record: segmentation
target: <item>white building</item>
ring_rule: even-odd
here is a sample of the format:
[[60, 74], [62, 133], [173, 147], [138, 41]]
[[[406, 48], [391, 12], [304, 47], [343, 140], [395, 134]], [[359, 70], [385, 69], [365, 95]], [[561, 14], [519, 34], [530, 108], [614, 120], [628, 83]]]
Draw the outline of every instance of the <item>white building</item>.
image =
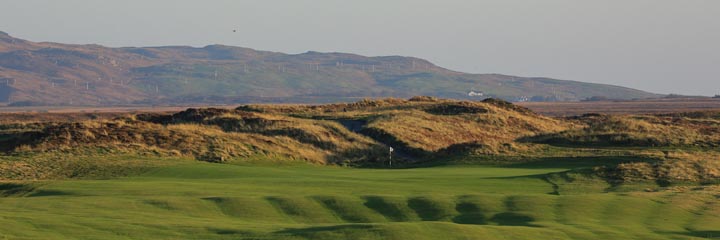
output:
[[520, 97], [516, 97], [514, 100], [514, 102], [527, 102], [529, 101], [529, 97], [525, 96], [518, 96]]
[[475, 90], [468, 92], [468, 96], [471, 97], [480, 97], [484, 96], [484, 93], [481, 91], [473, 91]]

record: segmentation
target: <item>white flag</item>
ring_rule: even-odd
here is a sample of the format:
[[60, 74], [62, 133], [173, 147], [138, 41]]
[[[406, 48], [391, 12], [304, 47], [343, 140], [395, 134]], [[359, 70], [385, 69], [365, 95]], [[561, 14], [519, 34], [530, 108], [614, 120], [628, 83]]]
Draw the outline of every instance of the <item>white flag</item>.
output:
[[394, 150], [392, 147], [389, 147], [389, 151], [391, 154]]

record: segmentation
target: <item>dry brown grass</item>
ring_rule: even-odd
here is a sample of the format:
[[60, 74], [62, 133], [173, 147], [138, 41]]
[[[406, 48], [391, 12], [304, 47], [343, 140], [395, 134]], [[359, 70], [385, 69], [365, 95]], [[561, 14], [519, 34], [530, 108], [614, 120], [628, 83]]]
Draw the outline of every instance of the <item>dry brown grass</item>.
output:
[[[201, 160], [215, 162], [222, 162], [256, 158], [298, 160], [322, 164], [343, 162], [368, 161], [375, 156], [374, 151], [379, 150], [378, 143], [364, 136], [351, 132], [336, 122], [296, 118], [280, 115], [241, 112], [230, 110], [190, 110], [172, 116], [172, 122], [137, 121], [135, 117], [122, 118], [111, 120], [87, 120], [78, 122], [46, 123], [31, 128], [36, 132], [33, 138], [22, 139], [16, 138], [13, 149], [17, 152], [36, 151], [70, 151], [75, 148], [86, 147], [98, 147], [139, 152], [157, 152], [164, 156], [172, 156], [176, 155], [194, 157]], [[25, 125], [8, 126], [8, 132], [12, 130], [22, 132]], [[162, 118], [166, 116], [154, 116]]]
[[430, 152], [434, 152], [456, 144], [475, 143], [487, 146], [493, 149], [499, 149], [501, 145], [514, 143], [515, 139], [525, 136], [531, 136], [536, 134], [561, 131], [569, 128], [571, 125], [560, 121], [532, 114], [526, 114], [484, 103], [473, 103], [474, 105], [487, 109], [488, 113], [474, 113], [450, 115], [429, 113], [425, 111], [415, 110], [392, 112], [371, 119], [367, 127], [372, 130], [378, 131], [392, 136], [406, 146]]
[[[397, 160], [418, 161], [468, 156], [513, 157], [530, 158], [583, 156], [589, 154], [596, 156], [595, 150], [605, 155], [612, 151], [592, 146], [639, 146], [644, 148], [621, 148], [624, 155], [648, 159], [663, 159], [668, 157], [653, 146], [701, 148], [708, 151], [673, 152], [668, 159], [657, 163], [636, 162], [623, 164], [607, 171], [607, 178], [628, 179], [663, 179], [697, 181], [718, 178], [718, 157], [707, 146], [717, 146], [720, 141], [720, 121], [714, 114], [638, 115], [589, 115], [573, 118], [549, 118], [503, 101], [463, 102], [423, 97], [417, 97], [409, 100], [397, 99], [368, 100], [347, 104], [313, 105], [260, 105], [242, 106], [236, 109], [190, 109], [173, 114], [155, 113], [123, 116], [113, 119], [100, 118], [75, 121], [37, 121], [0, 124], [0, 143], [6, 155], [43, 156], [63, 156], [67, 159], [101, 155], [115, 156], [120, 155], [153, 156], [164, 158], [191, 158], [212, 162], [231, 162], [261, 160], [298, 161], [320, 164], [370, 164], [387, 160], [387, 144], [397, 149]], [[13, 176], [17, 175], [12, 169], [42, 172], [51, 171], [43, 166], [57, 166], [37, 159], [20, 157], [18, 161], [4, 161], [0, 169]], [[555, 151], [543, 143], [560, 143], [569, 144], [583, 149]], [[42, 175], [32, 174], [27, 178], [42, 178]]]
[[582, 128], [575, 128], [560, 132], [542, 135], [526, 139], [531, 142], [570, 145], [586, 145], [591, 146], [595, 145], [608, 146], [642, 146], [647, 147], [670, 146], [699, 146], [708, 147], [717, 146], [720, 142], [720, 121], [713, 119], [693, 119], [681, 117], [667, 117], [643, 115], [587, 115], [580, 117], [569, 119], [577, 122]]
[[238, 110], [272, 114], [281, 114], [294, 117], [320, 119], [352, 119], [366, 122], [362, 132], [383, 142], [417, 155], [428, 155], [450, 147], [456, 144], [473, 144], [486, 147], [484, 151], [496, 152], [508, 145], [515, 145], [514, 140], [519, 137], [564, 130], [573, 125], [557, 120], [537, 115], [526, 109], [503, 101], [490, 99], [484, 102], [455, 101], [428, 97], [415, 97], [408, 100], [394, 99], [364, 100], [356, 103], [320, 105], [254, 105], [240, 106]]
[[666, 183], [683, 182], [714, 182], [720, 180], [720, 154], [716, 152], [673, 152], [669, 157], [663, 160], [655, 162], [633, 162], [620, 164], [616, 167], [597, 169], [600, 174], [610, 179], [625, 182], [653, 180]]
[[632, 114], [669, 114], [681, 112], [706, 111], [714, 111], [716, 112], [720, 110], [720, 99], [716, 98], [708, 98], [702, 99], [696, 98], [694, 99], [662, 99], [627, 101], [573, 102], [533, 102], [519, 103], [518, 105], [529, 108], [538, 113], [550, 116], [575, 116], [590, 113], [615, 114], [623, 115]]

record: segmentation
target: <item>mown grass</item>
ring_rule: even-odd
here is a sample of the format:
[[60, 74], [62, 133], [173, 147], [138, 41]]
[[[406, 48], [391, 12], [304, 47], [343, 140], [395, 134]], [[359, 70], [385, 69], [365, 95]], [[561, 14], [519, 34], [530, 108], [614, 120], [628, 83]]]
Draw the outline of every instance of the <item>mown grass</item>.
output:
[[236, 165], [187, 162], [178, 165], [155, 168], [133, 176], [103, 180], [73, 180], [5, 183], [0, 190], [17, 189], [24, 194], [8, 194], [0, 198], [0, 238], [18, 239], [445, 239], [689, 239], [715, 233], [720, 227], [720, 206], [717, 202], [717, 188], [667, 189], [656, 192], [606, 192], [606, 182], [589, 180], [566, 190], [539, 176], [547, 176], [570, 170], [579, 165], [570, 163], [565, 167], [558, 163], [498, 167], [470, 165], [388, 170], [304, 165], [280, 166]]

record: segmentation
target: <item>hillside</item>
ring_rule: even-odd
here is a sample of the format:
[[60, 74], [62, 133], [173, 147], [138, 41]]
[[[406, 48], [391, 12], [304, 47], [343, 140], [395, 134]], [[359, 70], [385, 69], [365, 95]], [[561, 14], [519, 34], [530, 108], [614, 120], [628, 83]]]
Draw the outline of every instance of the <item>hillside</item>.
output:
[[166, 167], [130, 177], [98, 180], [77, 180], [0, 184], [0, 232], [8, 239], [296, 239], [328, 240], [349, 239], [427, 240], [446, 239], [509, 239], [528, 240], [589, 239], [713, 239], [720, 234], [720, 208], [716, 196], [719, 190], [717, 186], [674, 188], [658, 192], [602, 192], [602, 183], [588, 182], [579, 187], [588, 192], [564, 194], [547, 194], [554, 189], [550, 183], [534, 176], [564, 170], [545, 166], [507, 168], [487, 167], [447, 167], [390, 170], [337, 168], [313, 166], [241, 166], [184, 162], [180, 165]]
[[[356, 103], [306, 106], [247, 105], [232, 109], [190, 109], [172, 114], [149, 113], [136, 115], [130, 114], [109, 119], [62, 120], [51, 116], [44, 120], [28, 120], [10, 121], [0, 125], [0, 150], [9, 153], [38, 153], [42, 157], [25, 159], [30, 166], [59, 164], [56, 160], [46, 161], [49, 156], [92, 156], [98, 153], [150, 155], [164, 157], [190, 157], [201, 161], [227, 163], [255, 161], [296, 161], [325, 164], [364, 166], [383, 164], [388, 161], [387, 150], [390, 145], [398, 150], [395, 162], [419, 162], [456, 152], [461, 153], [478, 149], [485, 154], [502, 154], [510, 155], [529, 148], [528, 144], [513, 144], [516, 138], [567, 130], [569, 125], [499, 101], [461, 102], [422, 97], [418, 97], [408, 100], [399, 99], [365, 100]], [[0, 174], [12, 178], [42, 178], [46, 173], [38, 175], [18, 167], [18, 162], [0, 162]], [[67, 172], [52, 172], [55, 177], [69, 176]]]
[[[422, 97], [406, 99], [391, 98], [321, 105], [245, 105], [235, 108], [192, 108], [177, 112], [121, 113], [7, 113], [0, 115], [0, 223], [0, 236], [11, 239], [450, 239], [710, 239], [720, 234], [720, 160], [720, 114], [716, 112], [694, 112], [652, 115], [612, 115], [590, 114], [576, 117], [550, 118], [501, 100], [462, 101]], [[391, 162], [389, 147], [394, 147]]]
[[526, 78], [495, 74], [466, 74], [445, 69], [422, 59], [396, 56], [368, 57], [353, 54], [308, 52], [300, 54], [287, 54], [220, 45], [211, 45], [201, 48], [179, 46], [112, 48], [95, 45], [75, 45], [43, 42], [39, 43], [16, 38], [0, 31], [0, 103], [18, 106], [37, 105], [78, 105], [97, 106], [102, 105], [224, 103], [271, 102], [310, 103], [335, 102], [349, 102], [368, 97], [407, 97], [422, 95], [459, 99], [471, 99], [467, 93], [472, 90], [484, 92], [486, 96], [511, 100], [523, 96], [537, 100], [555, 100], [574, 101], [594, 96], [603, 96], [613, 99], [650, 98], [658, 95], [624, 87], [540, 78]]
[[[412, 167], [460, 162], [511, 164], [561, 158], [611, 158], [613, 164], [598, 162], [592, 174], [612, 182], [627, 179], [655, 179], [711, 182], [720, 180], [720, 167], [716, 164], [720, 127], [717, 112], [697, 112], [662, 115], [608, 115], [590, 114], [578, 117], [550, 118], [501, 100], [489, 99], [480, 102], [448, 100], [429, 97], [414, 97], [407, 100], [394, 98], [324, 105], [245, 105], [232, 109], [193, 109], [172, 113], [58, 115], [54, 114], [26, 115], [11, 114], [0, 122], [0, 152], [12, 157], [13, 161], [0, 161], [0, 179], [27, 179], [62, 178], [101, 174], [94, 171], [107, 172], [106, 165], [111, 165], [110, 171], [129, 171], [140, 166], [119, 160], [104, 161], [99, 159], [123, 158], [129, 156], [154, 157], [163, 159], [188, 158], [207, 162], [235, 164], [253, 162], [302, 162], [316, 164], [367, 167], [387, 167], [391, 160], [388, 154], [389, 147], [394, 148], [393, 156], [394, 166]], [[684, 169], [681, 174], [669, 174], [668, 169]], [[155, 164], [151, 163], [143, 167], [152, 168]]]

